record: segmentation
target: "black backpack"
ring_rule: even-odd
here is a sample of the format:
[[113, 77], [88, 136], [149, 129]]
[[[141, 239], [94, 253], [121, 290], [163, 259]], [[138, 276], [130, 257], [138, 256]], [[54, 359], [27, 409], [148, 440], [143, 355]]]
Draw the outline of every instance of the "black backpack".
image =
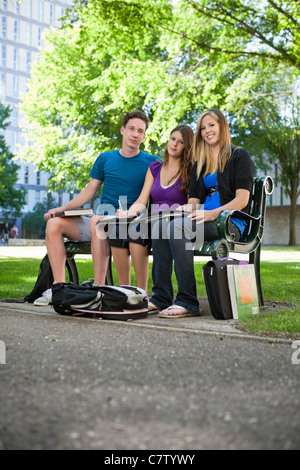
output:
[[52, 285], [52, 305], [55, 311], [62, 315], [77, 316], [81, 316], [98, 319], [123, 320], [129, 320], [142, 318], [148, 316], [148, 306], [147, 293], [142, 289], [131, 286], [102, 286], [96, 287], [87, 284], [77, 285], [70, 283], [57, 283]]
[[40, 264], [40, 265], [37, 279], [33, 289], [28, 295], [24, 297], [24, 301], [31, 303], [33, 303], [37, 298], [41, 296], [43, 292], [51, 287], [53, 283], [53, 276], [49, 260], [46, 254]]

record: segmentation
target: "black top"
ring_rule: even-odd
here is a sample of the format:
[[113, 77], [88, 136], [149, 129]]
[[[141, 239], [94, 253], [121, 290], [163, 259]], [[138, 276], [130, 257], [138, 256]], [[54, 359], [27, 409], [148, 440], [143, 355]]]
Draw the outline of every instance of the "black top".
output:
[[[254, 164], [250, 157], [249, 153], [243, 149], [232, 145], [231, 155], [225, 167], [223, 172], [218, 170], [217, 175], [217, 184], [220, 197], [220, 202], [222, 206], [228, 203], [235, 198], [236, 189], [243, 189], [248, 190], [251, 192], [254, 174]], [[204, 185], [203, 176], [205, 169], [203, 167], [198, 180], [197, 177], [197, 163], [195, 163], [192, 169], [189, 188], [189, 198], [195, 198], [200, 199], [200, 203], [203, 204], [207, 195], [207, 190]], [[243, 211], [247, 213], [249, 212], [250, 204], [250, 199], [249, 202]]]

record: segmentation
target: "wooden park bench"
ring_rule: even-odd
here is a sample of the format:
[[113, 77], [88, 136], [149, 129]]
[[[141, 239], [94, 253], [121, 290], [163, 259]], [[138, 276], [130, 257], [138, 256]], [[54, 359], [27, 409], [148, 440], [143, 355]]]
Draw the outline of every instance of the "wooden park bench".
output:
[[[199, 249], [194, 250], [194, 256], [211, 256], [213, 260], [227, 257], [233, 253], [249, 254], [249, 263], [254, 265], [260, 306], [264, 305], [261, 283], [260, 268], [260, 255], [265, 223], [265, 215], [267, 200], [267, 196], [272, 194], [273, 190], [273, 179], [269, 176], [255, 178], [251, 195], [251, 204], [250, 213], [246, 214], [238, 211], [230, 210], [225, 210], [220, 213], [217, 220], [217, 225], [220, 236], [220, 239], [212, 242], [204, 242], [203, 246]], [[91, 246], [90, 242], [77, 242], [67, 241], [65, 244], [67, 256], [67, 260], [66, 264], [69, 275], [70, 281], [79, 284], [79, 277], [75, 259], [75, 256], [79, 254], [91, 254]], [[240, 241], [236, 242], [233, 235], [229, 233], [228, 224], [230, 217], [237, 213], [237, 212], [245, 217], [248, 223], [248, 228]], [[106, 278], [106, 282], [109, 286], [114, 284], [112, 272], [112, 262], [110, 258]]]

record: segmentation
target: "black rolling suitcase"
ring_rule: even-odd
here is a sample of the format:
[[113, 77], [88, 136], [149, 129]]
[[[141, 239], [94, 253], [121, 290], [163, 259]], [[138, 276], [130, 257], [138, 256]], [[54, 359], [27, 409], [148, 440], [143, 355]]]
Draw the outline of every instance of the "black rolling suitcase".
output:
[[225, 259], [212, 260], [203, 266], [203, 273], [210, 309], [212, 314], [215, 319], [232, 319], [233, 317], [227, 275], [227, 265], [238, 264], [247, 264], [247, 261], [241, 261], [229, 258], [223, 258]]

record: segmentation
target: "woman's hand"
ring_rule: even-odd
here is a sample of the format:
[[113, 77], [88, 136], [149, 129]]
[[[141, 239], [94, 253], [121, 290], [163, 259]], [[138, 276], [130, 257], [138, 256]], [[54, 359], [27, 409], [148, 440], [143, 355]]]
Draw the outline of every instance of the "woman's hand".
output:
[[192, 205], [190, 204], [185, 204], [183, 205], [179, 206], [175, 209], [178, 211], [187, 212], [192, 212]]
[[190, 214], [187, 217], [191, 219], [191, 220], [195, 220], [197, 224], [201, 224], [202, 223], [211, 221], [215, 220], [218, 216], [218, 212], [217, 214], [214, 210], [205, 210], [201, 209], [199, 210], [195, 210]]
[[[226, 209], [235, 210], [241, 210], [247, 206], [249, 200], [250, 192], [247, 190], [241, 189], [237, 189], [236, 194], [234, 199], [228, 203], [220, 207], [216, 208], [212, 210], [194, 209], [187, 217], [192, 220], [196, 220], [198, 224], [211, 221], [216, 220], [221, 212]], [[187, 203], [192, 203], [197, 200], [190, 199]]]
[[119, 218], [128, 218], [129, 216], [129, 212], [128, 210], [124, 211], [123, 209], [118, 209], [116, 212], [116, 217]]

